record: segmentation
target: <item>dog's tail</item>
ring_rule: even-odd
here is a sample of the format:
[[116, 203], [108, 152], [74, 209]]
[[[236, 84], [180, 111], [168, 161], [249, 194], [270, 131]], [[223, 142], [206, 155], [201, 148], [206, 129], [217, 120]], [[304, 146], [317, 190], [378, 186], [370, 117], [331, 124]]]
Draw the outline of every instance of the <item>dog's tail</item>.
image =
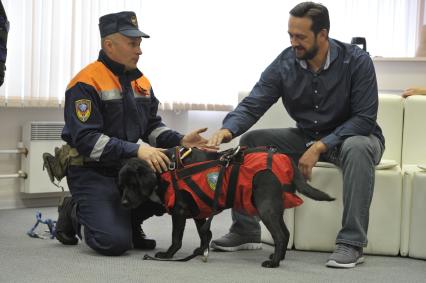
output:
[[302, 194], [312, 199], [319, 201], [332, 201], [336, 199], [332, 197], [328, 195], [328, 194], [313, 187], [307, 183], [294, 161], [292, 160], [293, 169], [294, 169], [293, 183], [296, 190], [297, 191]]

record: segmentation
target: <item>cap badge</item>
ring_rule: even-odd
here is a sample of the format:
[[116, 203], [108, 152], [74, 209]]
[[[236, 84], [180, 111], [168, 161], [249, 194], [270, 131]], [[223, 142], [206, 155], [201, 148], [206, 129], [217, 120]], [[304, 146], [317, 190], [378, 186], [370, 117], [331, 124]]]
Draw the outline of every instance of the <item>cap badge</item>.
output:
[[131, 19], [131, 23], [135, 26], [137, 26], [138, 25], [136, 16], [132, 16]]

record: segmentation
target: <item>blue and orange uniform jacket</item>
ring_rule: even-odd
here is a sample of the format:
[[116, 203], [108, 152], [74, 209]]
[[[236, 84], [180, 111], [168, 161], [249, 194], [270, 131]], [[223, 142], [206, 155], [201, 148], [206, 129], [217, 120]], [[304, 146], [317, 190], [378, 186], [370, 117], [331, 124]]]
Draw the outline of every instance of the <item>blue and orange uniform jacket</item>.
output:
[[[281, 185], [290, 185], [293, 177], [293, 167], [288, 155], [277, 153], [272, 154], [272, 163], [268, 166], [268, 152], [253, 152], [244, 154], [243, 160], [239, 166], [238, 177], [235, 186], [227, 186], [230, 182], [232, 169], [236, 164], [232, 163], [226, 168], [223, 177], [222, 185], [218, 202], [218, 208], [217, 212], [227, 208], [232, 208], [250, 215], [257, 215], [257, 210], [252, 201], [252, 182], [254, 177], [258, 172], [266, 170], [271, 170], [278, 179]], [[169, 183], [164, 196], [165, 208], [169, 213], [173, 208], [176, 200], [175, 191], [173, 187], [172, 174], [174, 175], [178, 189], [188, 192], [194, 200], [199, 210], [199, 214], [193, 218], [206, 218], [212, 215], [214, 212], [212, 208], [218, 173], [221, 165], [218, 165], [184, 178], [179, 178], [179, 169], [165, 172], [161, 176], [162, 179]], [[282, 198], [285, 209], [295, 207], [303, 203], [303, 200], [293, 193], [283, 189]], [[205, 162], [191, 164], [184, 168], [188, 168], [199, 165]], [[190, 177], [190, 182], [187, 181]]]
[[65, 125], [61, 137], [71, 146], [77, 149], [79, 153], [96, 161], [114, 161], [125, 158], [136, 157], [139, 145], [135, 143], [140, 139], [153, 146], [166, 148], [179, 145], [182, 135], [166, 127], [157, 113], [159, 101], [154, 95], [150, 82], [139, 70], [125, 71], [125, 66], [113, 61], [101, 50], [97, 61], [90, 64], [83, 69], [72, 79], [67, 88], [65, 96], [65, 108], [64, 113]]

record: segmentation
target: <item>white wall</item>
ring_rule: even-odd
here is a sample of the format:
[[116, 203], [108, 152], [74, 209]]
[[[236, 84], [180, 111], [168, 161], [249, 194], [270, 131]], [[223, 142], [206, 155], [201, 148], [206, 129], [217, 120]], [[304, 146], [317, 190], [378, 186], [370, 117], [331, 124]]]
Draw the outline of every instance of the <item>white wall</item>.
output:
[[[0, 149], [15, 149], [22, 136], [22, 132], [21, 128], [24, 123], [29, 120], [56, 121], [63, 119], [62, 111], [58, 109], [46, 109], [28, 108], [24, 109], [12, 108], [0, 108], [0, 121], [2, 121], [0, 128], [1, 137], [0, 142]], [[0, 179], [0, 208], [9, 208], [31, 206], [31, 201], [28, 201], [24, 196], [19, 193], [21, 179]], [[16, 154], [0, 154], [0, 174], [11, 174], [16, 173], [20, 168], [20, 157]], [[41, 199], [36, 202], [41, 206], [45, 204], [45, 199]], [[39, 166], [43, 166], [41, 162]]]
[[419, 87], [421, 86], [426, 87], [426, 57], [416, 58], [384, 58], [378, 57], [373, 59], [375, 67], [379, 89], [383, 91], [393, 91], [400, 94], [400, 91], [410, 87]]

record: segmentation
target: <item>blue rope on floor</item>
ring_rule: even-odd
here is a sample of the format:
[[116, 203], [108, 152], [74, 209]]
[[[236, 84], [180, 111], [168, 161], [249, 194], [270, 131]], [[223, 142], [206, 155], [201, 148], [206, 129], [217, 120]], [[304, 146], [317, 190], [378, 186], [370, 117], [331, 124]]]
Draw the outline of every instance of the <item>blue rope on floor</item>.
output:
[[[45, 239], [48, 238], [53, 239], [55, 238], [56, 230], [56, 222], [49, 218], [44, 220], [42, 218], [42, 214], [39, 210], [36, 213], [36, 222], [32, 228], [27, 232], [27, 235], [33, 238]], [[46, 230], [44, 234], [40, 234], [36, 232], [35, 231], [37, 227], [40, 223], [48, 226], [48, 230]]]

